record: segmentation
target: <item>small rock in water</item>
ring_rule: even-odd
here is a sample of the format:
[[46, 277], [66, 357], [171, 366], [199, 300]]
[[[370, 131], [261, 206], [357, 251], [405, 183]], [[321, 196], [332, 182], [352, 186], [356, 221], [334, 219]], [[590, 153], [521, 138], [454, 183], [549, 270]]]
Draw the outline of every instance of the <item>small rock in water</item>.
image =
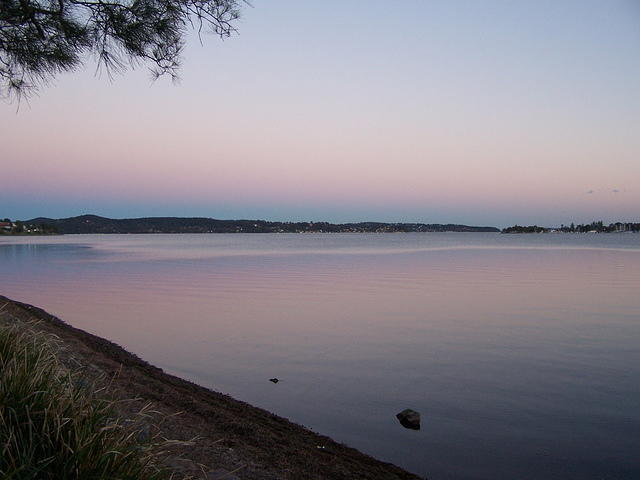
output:
[[277, 378], [272, 378], [268, 380], [275, 384], [279, 382], [279, 379]]
[[408, 429], [420, 430], [420, 413], [410, 409], [406, 409], [396, 415], [402, 426]]

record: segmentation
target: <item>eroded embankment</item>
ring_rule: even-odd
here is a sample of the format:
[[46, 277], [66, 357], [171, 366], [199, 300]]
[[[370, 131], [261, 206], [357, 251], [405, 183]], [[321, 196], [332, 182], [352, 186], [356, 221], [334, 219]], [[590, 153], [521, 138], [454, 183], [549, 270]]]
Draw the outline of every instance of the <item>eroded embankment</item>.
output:
[[189, 445], [179, 443], [170, 447], [169, 466], [178, 472], [188, 473], [201, 478], [230, 480], [235, 479], [382, 479], [395, 480], [420, 478], [393, 465], [382, 462], [263, 410], [166, 373], [111, 342], [71, 326], [41, 309], [0, 296], [0, 321], [4, 323], [23, 323], [36, 330], [55, 335], [59, 338], [57, 355], [62, 362], [74, 368], [81, 368], [88, 380], [108, 384], [109, 395], [126, 401], [119, 403], [119, 413], [125, 418], [131, 416], [150, 403], [154, 412], [149, 418], [150, 425], [158, 425], [162, 437], [183, 441], [196, 440]]

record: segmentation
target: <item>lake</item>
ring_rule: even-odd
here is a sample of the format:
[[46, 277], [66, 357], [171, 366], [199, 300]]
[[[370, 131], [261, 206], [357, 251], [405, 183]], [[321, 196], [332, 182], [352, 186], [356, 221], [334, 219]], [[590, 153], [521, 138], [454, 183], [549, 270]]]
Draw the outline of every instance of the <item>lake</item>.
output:
[[[54, 237], [0, 237], [0, 294], [41, 307], [75, 326], [111, 340], [169, 372], [257, 405], [386, 461], [392, 462], [431, 480], [466, 479], [640, 479], [640, 234], [566, 234], [514, 235], [463, 233], [413, 234], [238, 234], [170, 235], [73, 235]], [[423, 415], [419, 432], [403, 428], [394, 415], [407, 407]]]

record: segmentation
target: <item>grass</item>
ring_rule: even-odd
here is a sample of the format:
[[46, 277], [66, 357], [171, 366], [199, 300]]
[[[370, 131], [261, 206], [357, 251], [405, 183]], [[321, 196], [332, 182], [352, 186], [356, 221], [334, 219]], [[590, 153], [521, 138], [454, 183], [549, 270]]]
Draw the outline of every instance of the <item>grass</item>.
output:
[[73, 479], [91, 480], [108, 479], [133, 480], [160, 480], [170, 478], [161, 465], [161, 453], [158, 445], [151, 439], [144, 443], [139, 442], [140, 430], [134, 426], [140, 422], [118, 421], [113, 402], [103, 396], [105, 392], [85, 383], [79, 373], [63, 367], [58, 361], [52, 339], [17, 326], [0, 327], [0, 478], [8, 480]]

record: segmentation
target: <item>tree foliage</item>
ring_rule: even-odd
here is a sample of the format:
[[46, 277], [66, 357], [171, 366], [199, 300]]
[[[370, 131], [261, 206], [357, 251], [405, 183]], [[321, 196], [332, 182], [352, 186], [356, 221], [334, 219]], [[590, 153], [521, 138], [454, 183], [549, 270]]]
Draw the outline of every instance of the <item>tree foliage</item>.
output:
[[195, 27], [199, 33], [207, 29], [222, 37], [229, 36], [234, 30], [234, 21], [239, 17], [239, 3], [243, 0], [0, 0], [0, 95], [21, 95], [52, 79], [56, 74], [78, 68], [89, 54], [94, 54], [100, 66], [105, 66], [108, 72], [120, 71], [140, 63], [148, 65], [154, 77], [167, 74], [175, 78], [178, 69], [186, 31]]

